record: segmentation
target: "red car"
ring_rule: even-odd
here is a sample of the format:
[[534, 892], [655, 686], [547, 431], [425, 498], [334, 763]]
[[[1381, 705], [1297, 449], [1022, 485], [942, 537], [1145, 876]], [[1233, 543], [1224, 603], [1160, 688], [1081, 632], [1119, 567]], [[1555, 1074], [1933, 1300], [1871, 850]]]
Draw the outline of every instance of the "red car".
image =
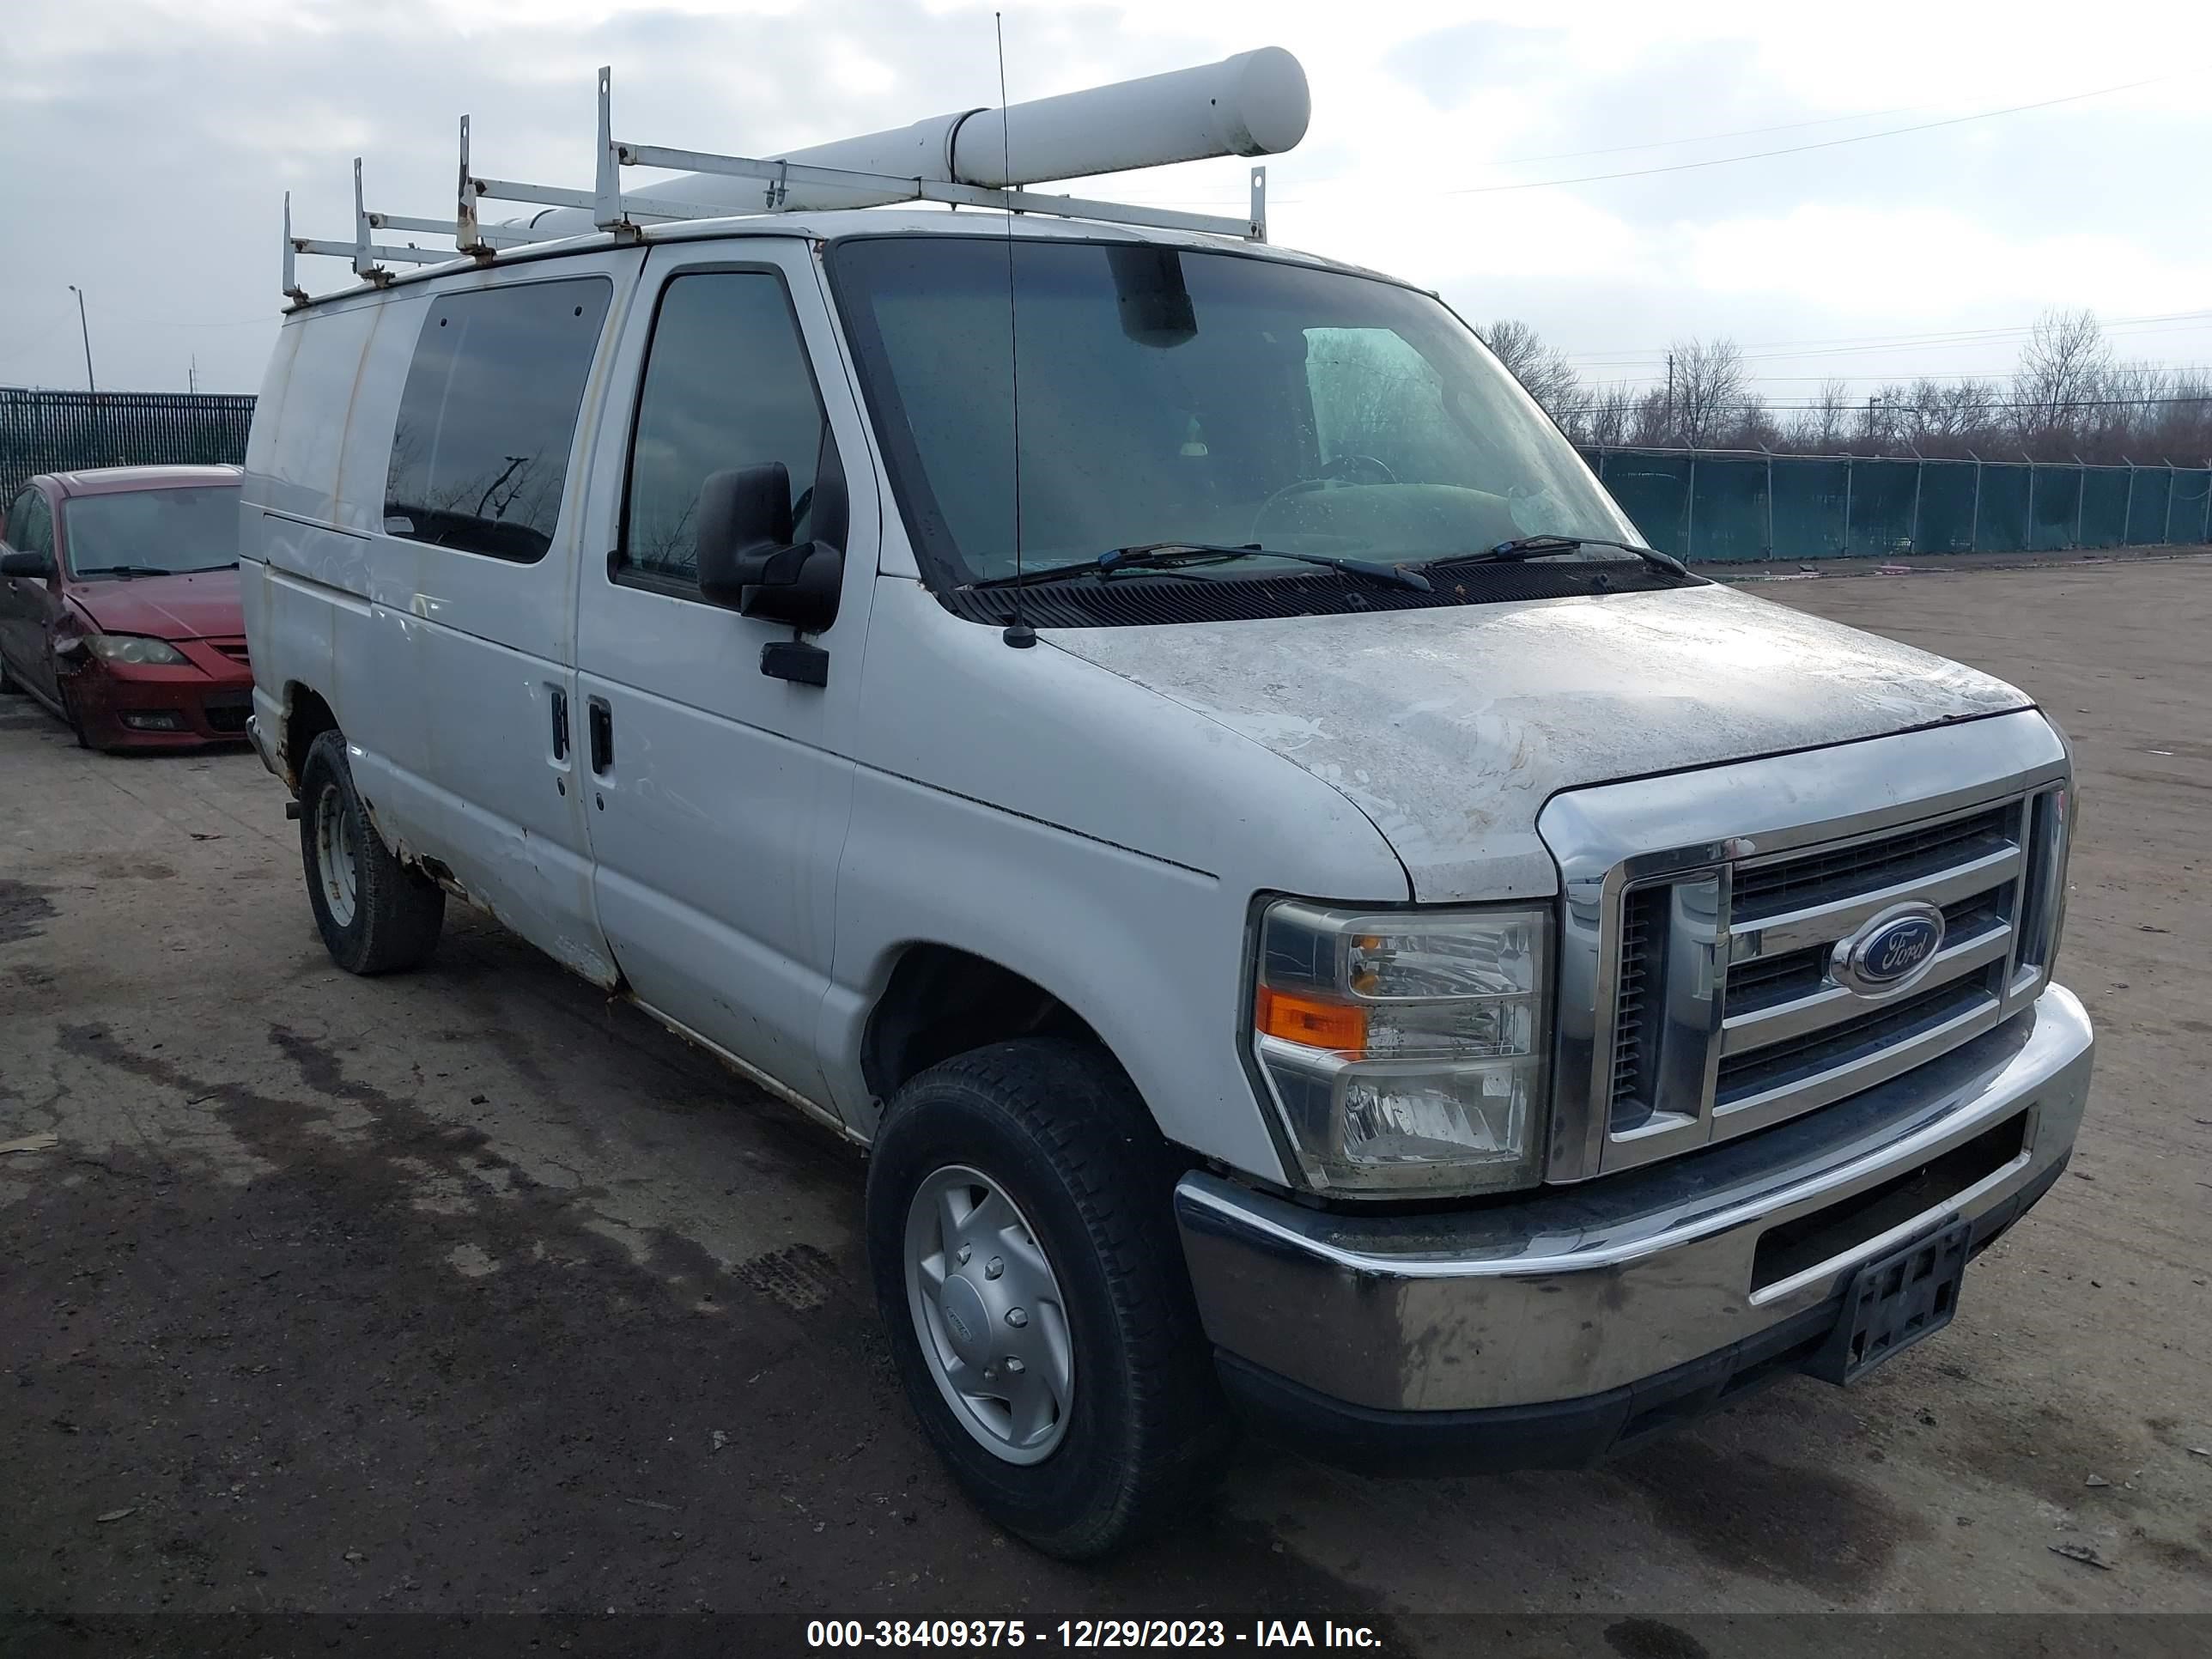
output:
[[191, 746], [244, 739], [252, 688], [237, 579], [240, 472], [228, 466], [133, 466], [45, 474], [29, 480], [9, 506], [0, 549], [0, 690], [24, 690], [70, 725], [82, 744], [99, 750]]

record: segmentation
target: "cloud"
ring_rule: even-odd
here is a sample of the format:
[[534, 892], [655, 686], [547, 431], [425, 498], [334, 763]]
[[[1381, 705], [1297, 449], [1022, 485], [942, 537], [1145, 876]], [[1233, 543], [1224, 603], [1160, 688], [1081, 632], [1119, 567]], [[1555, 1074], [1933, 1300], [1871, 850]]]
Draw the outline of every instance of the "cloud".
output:
[[1450, 111], [1466, 105], [1476, 90], [1510, 81], [1518, 75], [1550, 66], [1566, 37], [1561, 30], [1486, 21], [1464, 23], [1413, 37], [1391, 48], [1382, 58], [1384, 68], [1423, 94], [1434, 108]]
[[[2212, 289], [2212, 220], [2193, 210], [2211, 128], [2201, 73], [2060, 109], [1736, 165], [1552, 188], [1453, 195], [1451, 191], [1730, 156], [2134, 80], [2212, 58], [2212, 13], [2201, 7], [2107, 0], [2094, 27], [2040, 0], [2007, 12], [1866, 0], [1848, 13], [1724, 0], [1687, 10], [1614, 0], [1536, 15], [1504, 0], [1411, 0], [1348, 15], [1339, 0], [1224, 0], [1169, 6], [1034, 0], [1007, 16], [1007, 79], [1017, 100], [1183, 65], [1272, 41], [1301, 56], [1316, 100], [1307, 143], [1270, 164], [1276, 238], [1437, 286], [1472, 316], [1523, 313], [1563, 345], [1590, 356], [1702, 331], [1780, 338], [2023, 323], [2045, 304], [2092, 304], [2113, 315], [2182, 308]], [[957, 0], [392, 0], [375, 7], [304, 0], [14, 0], [0, 102], [0, 222], [58, 228], [33, 257], [0, 263], [0, 381], [70, 384], [80, 377], [70, 281], [89, 293], [95, 359], [106, 384], [179, 387], [196, 355], [203, 386], [252, 389], [276, 326], [280, 193], [291, 187], [302, 231], [343, 237], [350, 223], [349, 157], [365, 153], [373, 204], [435, 216], [449, 210], [456, 116], [470, 112], [480, 171], [550, 183], [589, 183], [593, 69], [612, 63], [621, 136], [701, 149], [775, 150], [998, 100], [991, 7]], [[1230, 160], [1085, 185], [1086, 192], [1239, 210], [1245, 169]], [[2209, 330], [2144, 341], [2177, 362], [2212, 357]], [[1885, 370], [1946, 368], [1942, 353]]]

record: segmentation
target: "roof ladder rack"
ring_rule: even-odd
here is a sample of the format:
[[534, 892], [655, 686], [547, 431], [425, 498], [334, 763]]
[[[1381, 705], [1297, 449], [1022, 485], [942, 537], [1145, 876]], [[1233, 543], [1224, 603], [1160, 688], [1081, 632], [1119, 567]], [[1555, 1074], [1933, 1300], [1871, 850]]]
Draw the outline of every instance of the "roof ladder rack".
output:
[[[1035, 191], [1027, 188], [988, 186], [617, 141], [612, 135], [611, 69], [599, 70], [596, 160], [592, 188], [581, 190], [477, 176], [471, 166], [469, 117], [460, 118], [458, 191], [452, 220], [370, 210], [364, 204], [361, 158], [354, 160], [354, 236], [349, 243], [294, 234], [289, 191], [284, 204], [283, 293], [295, 306], [311, 300], [296, 278], [295, 256], [307, 254], [344, 258], [363, 282], [382, 287], [395, 279], [389, 265], [447, 264], [464, 258], [489, 262], [501, 252], [580, 234], [574, 225], [540, 232], [522, 225], [485, 225], [480, 208], [485, 199], [590, 212], [595, 228], [627, 241], [651, 224], [805, 210], [791, 204], [794, 192], [858, 196], [866, 206], [924, 202], [1235, 237], [1260, 243], [1267, 240], [1267, 167], [1249, 169], [1249, 215], [1239, 219]], [[646, 167], [754, 179], [763, 185], [758, 208], [711, 205], [621, 190], [623, 167]], [[371, 233], [380, 230], [452, 237], [452, 251], [374, 242]]]

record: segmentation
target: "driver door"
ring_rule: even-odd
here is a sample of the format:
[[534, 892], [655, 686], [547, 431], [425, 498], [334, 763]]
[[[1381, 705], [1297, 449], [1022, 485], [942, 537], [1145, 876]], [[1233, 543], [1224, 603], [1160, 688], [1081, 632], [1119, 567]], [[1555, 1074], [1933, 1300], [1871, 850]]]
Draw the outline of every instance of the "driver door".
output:
[[[599, 922], [627, 981], [647, 1007], [805, 1097], [826, 1101], [814, 1033], [830, 981], [836, 869], [853, 797], [852, 740], [881, 523], [868, 448], [811, 249], [803, 240], [762, 237], [735, 243], [669, 243], [652, 248], [617, 358], [611, 383], [636, 389], [630, 409], [610, 408], [594, 459], [585, 545], [611, 552], [583, 562], [579, 574], [575, 667]], [[842, 539], [845, 557], [837, 616], [808, 641], [825, 653], [826, 684], [777, 676], [763, 647], [791, 647], [794, 631], [707, 600], [698, 588], [696, 548], [701, 485], [714, 472], [772, 461], [789, 472], [796, 540]]]

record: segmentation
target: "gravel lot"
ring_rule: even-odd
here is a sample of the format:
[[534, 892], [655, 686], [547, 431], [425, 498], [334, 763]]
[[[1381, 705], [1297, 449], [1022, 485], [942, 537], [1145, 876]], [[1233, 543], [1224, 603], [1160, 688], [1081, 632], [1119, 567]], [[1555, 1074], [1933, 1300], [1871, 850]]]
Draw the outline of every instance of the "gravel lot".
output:
[[[88, 756], [25, 699], [0, 702], [0, 1141], [51, 1131], [54, 1148], [0, 1154], [0, 1612], [57, 1641], [98, 1615], [549, 1612], [548, 1637], [613, 1610], [857, 1616], [1302, 1615], [1372, 1626], [1399, 1651], [1454, 1645], [1440, 1613], [1512, 1613], [1485, 1649], [1689, 1659], [1729, 1643], [1685, 1616], [1826, 1610], [2212, 1612], [2211, 1458], [2212, 1240], [2212, 906], [2206, 811], [2212, 806], [2212, 560], [1779, 582], [1755, 592], [1990, 667], [2043, 699], [2076, 743], [2085, 805], [2062, 974], [2100, 1019], [2100, 1075], [2078, 1156], [2048, 1200], [1976, 1267], [1954, 1328], [1849, 1393], [1796, 1380], [1601, 1472], [1379, 1484], [1248, 1447], [1215, 1508], [1182, 1534], [1101, 1570], [1061, 1567], [994, 1533], [949, 1488], [903, 1413], [866, 1297], [858, 1242], [859, 1158], [484, 921], [456, 911], [430, 970], [365, 982], [331, 968], [310, 922], [282, 790], [247, 753], [132, 759]], [[1765, 1626], [1760, 1652], [1807, 1650], [1814, 1625]]]

